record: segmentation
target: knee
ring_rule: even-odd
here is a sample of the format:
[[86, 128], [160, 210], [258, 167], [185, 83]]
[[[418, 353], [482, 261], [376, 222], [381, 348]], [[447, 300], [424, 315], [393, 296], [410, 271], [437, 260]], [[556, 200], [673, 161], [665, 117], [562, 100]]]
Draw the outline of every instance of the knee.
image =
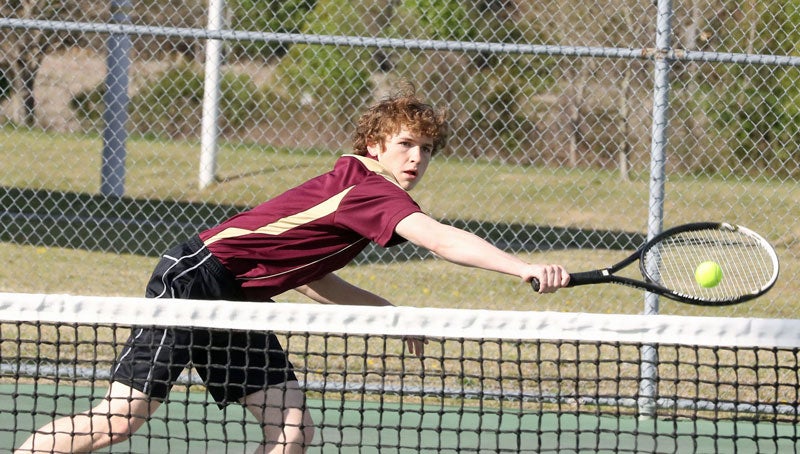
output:
[[300, 425], [287, 425], [283, 427], [283, 436], [281, 437], [286, 444], [291, 445], [306, 447], [310, 445], [315, 435], [315, 427], [313, 423], [309, 418]]
[[89, 427], [87, 432], [92, 434], [94, 449], [114, 444], [128, 440], [140, 425], [132, 422], [131, 419], [124, 416], [102, 415], [94, 415], [91, 419], [91, 427]]
[[296, 423], [284, 422], [283, 426], [279, 427], [275, 426], [268, 426], [264, 427], [265, 437], [265, 442], [268, 444], [272, 443], [285, 446], [286, 452], [304, 452], [307, 447], [311, 445], [316, 431], [313, 421], [307, 411], [300, 424]]
[[111, 417], [108, 425], [110, 429], [108, 434], [104, 434], [109, 438], [110, 444], [114, 444], [128, 440], [138, 427], [138, 426], [132, 424], [127, 418], [121, 417]]
[[88, 418], [83, 420], [85, 433], [92, 433], [92, 448], [96, 449], [128, 440], [144, 423], [149, 418], [149, 414], [145, 409], [138, 407], [143, 404], [138, 401], [129, 401], [125, 399], [108, 399], [88, 412]]

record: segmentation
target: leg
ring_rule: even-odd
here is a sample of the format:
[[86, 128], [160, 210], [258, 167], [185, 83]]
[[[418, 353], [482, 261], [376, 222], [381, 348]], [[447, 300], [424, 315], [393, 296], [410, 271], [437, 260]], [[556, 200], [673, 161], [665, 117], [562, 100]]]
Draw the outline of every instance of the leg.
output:
[[262, 428], [264, 440], [256, 453], [287, 454], [303, 453], [310, 444], [314, 434], [313, 422], [305, 404], [305, 395], [299, 384], [287, 354], [274, 334], [261, 331], [211, 331], [210, 348], [200, 341], [196, 331], [193, 353], [193, 365], [206, 384], [209, 392], [220, 406], [239, 401], [255, 416]]
[[86, 452], [104, 447], [127, 439], [147, 421], [160, 404], [141, 392], [122, 384], [114, 382], [100, 404], [87, 412], [58, 419], [38, 429], [15, 453], [30, 453], [45, 452], [49, 453]]
[[312, 441], [314, 434], [313, 420], [305, 404], [305, 395], [295, 380], [267, 387], [267, 389], [250, 394], [241, 400], [248, 410], [254, 415], [261, 425], [264, 433], [264, 442], [256, 452], [261, 453], [289, 454], [304, 453]]

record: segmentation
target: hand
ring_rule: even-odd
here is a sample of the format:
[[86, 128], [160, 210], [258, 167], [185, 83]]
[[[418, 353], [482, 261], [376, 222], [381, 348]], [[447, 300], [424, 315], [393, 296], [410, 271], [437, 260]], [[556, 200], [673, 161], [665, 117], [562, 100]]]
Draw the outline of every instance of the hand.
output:
[[428, 340], [423, 337], [419, 336], [403, 336], [403, 339], [405, 342], [409, 352], [421, 358], [424, 353], [424, 345], [428, 344]]
[[534, 279], [538, 281], [539, 288], [538, 289], [539, 293], [550, 293], [554, 292], [558, 289], [564, 287], [569, 283], [570, 277], [569, 273], [560, 265], [531, 265], [529, 268], [530, 275], [523, 275], [523, 279], [527, 282], [531, 282]]

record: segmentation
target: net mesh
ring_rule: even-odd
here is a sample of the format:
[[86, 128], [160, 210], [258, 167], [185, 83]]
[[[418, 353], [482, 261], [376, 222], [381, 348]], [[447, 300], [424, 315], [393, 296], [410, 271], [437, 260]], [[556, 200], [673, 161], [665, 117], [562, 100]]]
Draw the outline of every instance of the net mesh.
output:
[[[55, 418], [89, 410], [100, 403], [108, 385], [109, 373], [133, 326], [177, 326], [228, 330], [265, 329], [275, 333], [290, 357], [316, 428], [308, 452], [790, 452], [799, 448], [798, 424], [800, 320], [495, 311], [409, 308], [372, 308], [279, 303], [266, 304], [213, 301], [177, 301], [44, 295], [2, 294], [0, 300], [2, 355], [0, 382], [0, 450], [8, 451], [23, 443], [33, 431]], [[262, 440], [262, 426], [240, 405], [217, 406], [194, 371], [182, 373], [164, 403], [134, 435], [107, 449], [112, 452], [243, 452], [257, 449]], [[657, 377], [644, 380], [640, 373], [643, 346], [655, 348]], [[429, 341], [421, 358], [407, 352], [402, 336], [424, 336]], [[642, 404], [655, 406], [655, 418], [644, 418]], [[641, 393], [646, 384], [656, 392]]]

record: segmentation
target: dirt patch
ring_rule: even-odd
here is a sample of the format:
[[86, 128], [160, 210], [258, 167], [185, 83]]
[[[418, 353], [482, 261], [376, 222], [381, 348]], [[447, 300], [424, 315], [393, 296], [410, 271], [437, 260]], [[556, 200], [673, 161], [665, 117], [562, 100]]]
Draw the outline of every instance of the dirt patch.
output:
[[[106, 55], [92, 50], [74, 47], [63, 51], [47, 54], [44, 58], [38, 73], [34, 91], [36, 102], [36, 126], [50, 131], [63, 132], [77, 132], [82, 130], [79, 120], [70, 106], [70, 102], [74, 96], [103, 84], [106, 76]], [[146, 80], [147, 76], [168, 67], [170, 63], [158, 62], [137, 63], [133, 61], [130, 69], [131, 94]], [[3, 105], [0, 114], [19, 123], [20, 103], [18, 96], [13, 97]]]
[[[76, 47], [46, 55], [38, 74], [34, 93], [36, 100], [36, 127], [55, 132], [74, 133], [85, 131], [85, 127], [70, 106], [71, 100], [78, 94], [91, 90], [104, 83], [106, 75], [106, 53]], [[349, 134], [347, 125], [333, 124], [328, 120], [324, 120], [312, 107], [298, 113], [278, 112], [278, 120], [271, 123], [261, 122], [252, 126], [248, 131], [240, 132], [235, 140], [273, 145], [283, 147], [323, 147], [331, 149], [338, 149], [349, 144]], [[143, 85], [153, 80], [158, 74], [178, 65], [184, 65], [188, 62], [182, 58], [138, 59], [134, 57], [131, 62], [129, 95], [133, 96]], [[267, 65], [254, 62], [225, 65], [224, 70], [249, 75], [255, 84], [262, 87], [273, 83], [274, 65]], [[13, 96], [9, 101], [0, 106], [0, 116], [20, 124], [21, 104], [18, 96]], [[276, 105], [274, 109], [282, 108]]]
[[71, 132], [80, 130], [80, 124], [69, 104], [73, 96], [83, 91], [92, 89], [103, 82], [106, 72], [106, 66], [104, 56], [83, 49], [75, 48], [63, 52], [47, 55], [43, 61], [37, 77], [34, 94], [37, 102], [37, 123], [39, 127], [60, 132]]

